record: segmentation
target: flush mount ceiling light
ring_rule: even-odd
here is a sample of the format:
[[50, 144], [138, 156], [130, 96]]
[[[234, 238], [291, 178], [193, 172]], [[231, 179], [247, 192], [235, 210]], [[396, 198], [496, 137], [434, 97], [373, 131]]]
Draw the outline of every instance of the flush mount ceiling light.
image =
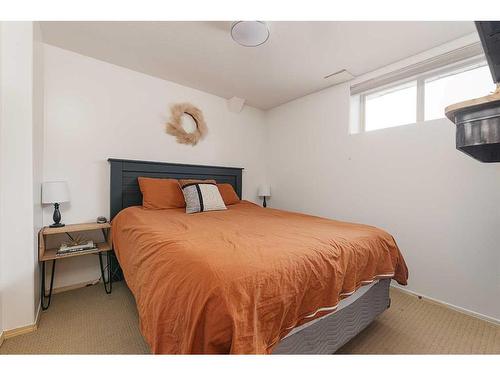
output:
[[264, 44], [268, 40], [270, 33], [267, 23], [262, 21], [237, 21], [232, 24], [231, 29], [231, 35], [234, 41], [243, 46], [248, 47], [255, 47]]

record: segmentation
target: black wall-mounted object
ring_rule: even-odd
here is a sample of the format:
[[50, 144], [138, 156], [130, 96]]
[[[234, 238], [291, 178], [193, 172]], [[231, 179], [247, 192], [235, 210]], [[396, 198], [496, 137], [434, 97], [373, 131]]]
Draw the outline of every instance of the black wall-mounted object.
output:
[[456, 127], [456, 148], [479, 161], [488, 163], [495, 162], [500, 162], [500, 101], [467, 108], [456, 112], [454, 116]]
[[476, 21], [475, 24], [480, 37], [481, 42], [494, 82], [499, 84], [500, 80], [500, 21]]
[[485, 93], [485, 97], [481, 98], [471, 98], [471, 100], [447, 107], [446, 111], [446, 116], [456, 124], [456, 148], [468, 155], [482, 162], [500, 162], [500, 86], [498, 86], [500, 79], [500, 21], [479, 21], [475, 22], [491, 73], [494, 82], [497, 83], [497, 90], [494, 94]]

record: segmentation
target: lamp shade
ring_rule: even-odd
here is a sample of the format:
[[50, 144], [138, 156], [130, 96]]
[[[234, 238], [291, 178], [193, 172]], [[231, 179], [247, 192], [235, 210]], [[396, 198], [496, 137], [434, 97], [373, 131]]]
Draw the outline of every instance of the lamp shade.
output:
[[261, 197], [270, 197], [271, 195], [271, 189], [270, 185], [261, 185], [258, 190], [258, 196]]
[[49, 182], [44, 182], [42, 185], [42, 203], [47, 204], [67, 202], [69, 201], [69, 191], [68, 186], [66, 181], [53, 181]]

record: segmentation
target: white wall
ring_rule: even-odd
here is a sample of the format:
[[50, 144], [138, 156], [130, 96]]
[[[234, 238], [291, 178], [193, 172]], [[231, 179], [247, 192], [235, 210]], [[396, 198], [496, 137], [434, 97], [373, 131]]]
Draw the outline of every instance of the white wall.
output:
[[[62, 220], [67, 223], [92, 222], [100, 215], [109, 216], [109, 157], [172, 162], [245, 167], [243, 179], [243, 198], [255, 201], [258, 184], [265, 180], [265, 129], [262, 111], [247, 106], [240, 114], [231, 113], [227, 110], [225, 99], [51, 46], [44, 45], [45, 96], [45, 117], [44, 180], [68, 180], [72, 202], [61, 205]], [[177, 144], [173, 137], [165, 133], [165, 124], [169, 117], [169, 107], [172, 103], [190, 101], [203, 110], [209, 129], [208, 137], [195, 147]], [[98, 261], [93, 255], [69, 259], [58, 262], [55, 287], [59, 287], [99, 279]], [[44, 224], [51, 224], [52, 206], [44, 209]]]
[[455, 126], [446, 119], [353, 135], [349, 135], [349, 86], [344, 84], [296, 100], [269, 111], [266, 118], [269, 134], [268, 173], [272, 189], [272, 198], [269, 203], [273, 207], [304, 212], [342, 220], [371, 224], [382, 228], [393, 234], [405, 257], [410, 273], [408, 290], [500, 320], [500, 230], [500, 165], [480, 163], [455, 150]]
[[33, 241], [34, 246], [33, 251], [33, 255], [35, 264], [34, 273], [34, 300], [35, 316], [38, 312], [40, 301], [40, 276], [38, 264], [38, 233], [43, 226], [43, 214], [41, 202], [41, 183], [43, 182], [44, 132], [44, 94], [43, 49], [43, 44], [41, 40], [41, 30], [38, 22], [33, 22], [33, 126], [32, 142], [33, 158]]
[[37, 267], [36, 258], [33, 253], [36, 248], [33, 232], [34, 223], [37, 221], [34, 216], [34, 178], [33, 167], [34, 135], [33, 121], [34, 101], [33, 80], [34, 26], [32, 22], [2, 22], [0, 37], [1, 56], [0, 69], [1, 92], [0, 151], [0, 223], [1, 232], [0, 241], [0, 263], [3, 331], [32, 324], [35, 316], [35, 286], [34, 275]]
[[[3, 133], [3, 123], [4, 119], [3, 114], [3, 78], [2, 74], [3, 58], [3, 54], [4, 52], [2, 47], [3, 43], [3, 22], [0, 22], [0, 145], [4, 142], [2, 141]], [[2, 294], [3, 296], [3, 287], [4, 283], [3, 278], [3, 249], [1, 239], [0, 241], [0, 341], [4, 331], [3, 312], [4, 308]], [[2, 163], [0, 158], [0, 214], [3, 209], [3, 201], [2, 196], [3, 186], [1, 178], [2, 174]], [[3, 230], [2, 224], [1, 213], [0, 215], [0, 239], [2, 238]]]

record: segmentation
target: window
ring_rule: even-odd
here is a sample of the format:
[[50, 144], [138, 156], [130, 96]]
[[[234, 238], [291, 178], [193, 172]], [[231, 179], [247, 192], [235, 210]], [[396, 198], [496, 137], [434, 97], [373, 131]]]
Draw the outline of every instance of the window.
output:
[[353, 107], [353, 114], [356, 124], [352, 125], [352, 132], [370, 131], [438, 119], [445, 117], [444, 108], [451, 104], [487, 95], [496, 90], [488, 67], [483, 59], [475, 59], [474, 63], [441, 69], [430, 73], [425, 73], [402, 82], [386, 85], [352, 97], [357, 102]]
[[368, 131], [408, 124], [416, 123], [416, 112], [415, 107], [417, 91], [416, 81], [407, 84], [395, 87], [391, 89], [379, 92], [366, 96], [365, 101], [365, 130]]
[[495, 88], [488, 65], [471, 67], [465, 70], [457, 71], [430, 78], [425, 81], [425, 114], [424, 118], [426, 121], [444, 117], [444, 108], [451, 104], [487, 95], [496, 89]]

